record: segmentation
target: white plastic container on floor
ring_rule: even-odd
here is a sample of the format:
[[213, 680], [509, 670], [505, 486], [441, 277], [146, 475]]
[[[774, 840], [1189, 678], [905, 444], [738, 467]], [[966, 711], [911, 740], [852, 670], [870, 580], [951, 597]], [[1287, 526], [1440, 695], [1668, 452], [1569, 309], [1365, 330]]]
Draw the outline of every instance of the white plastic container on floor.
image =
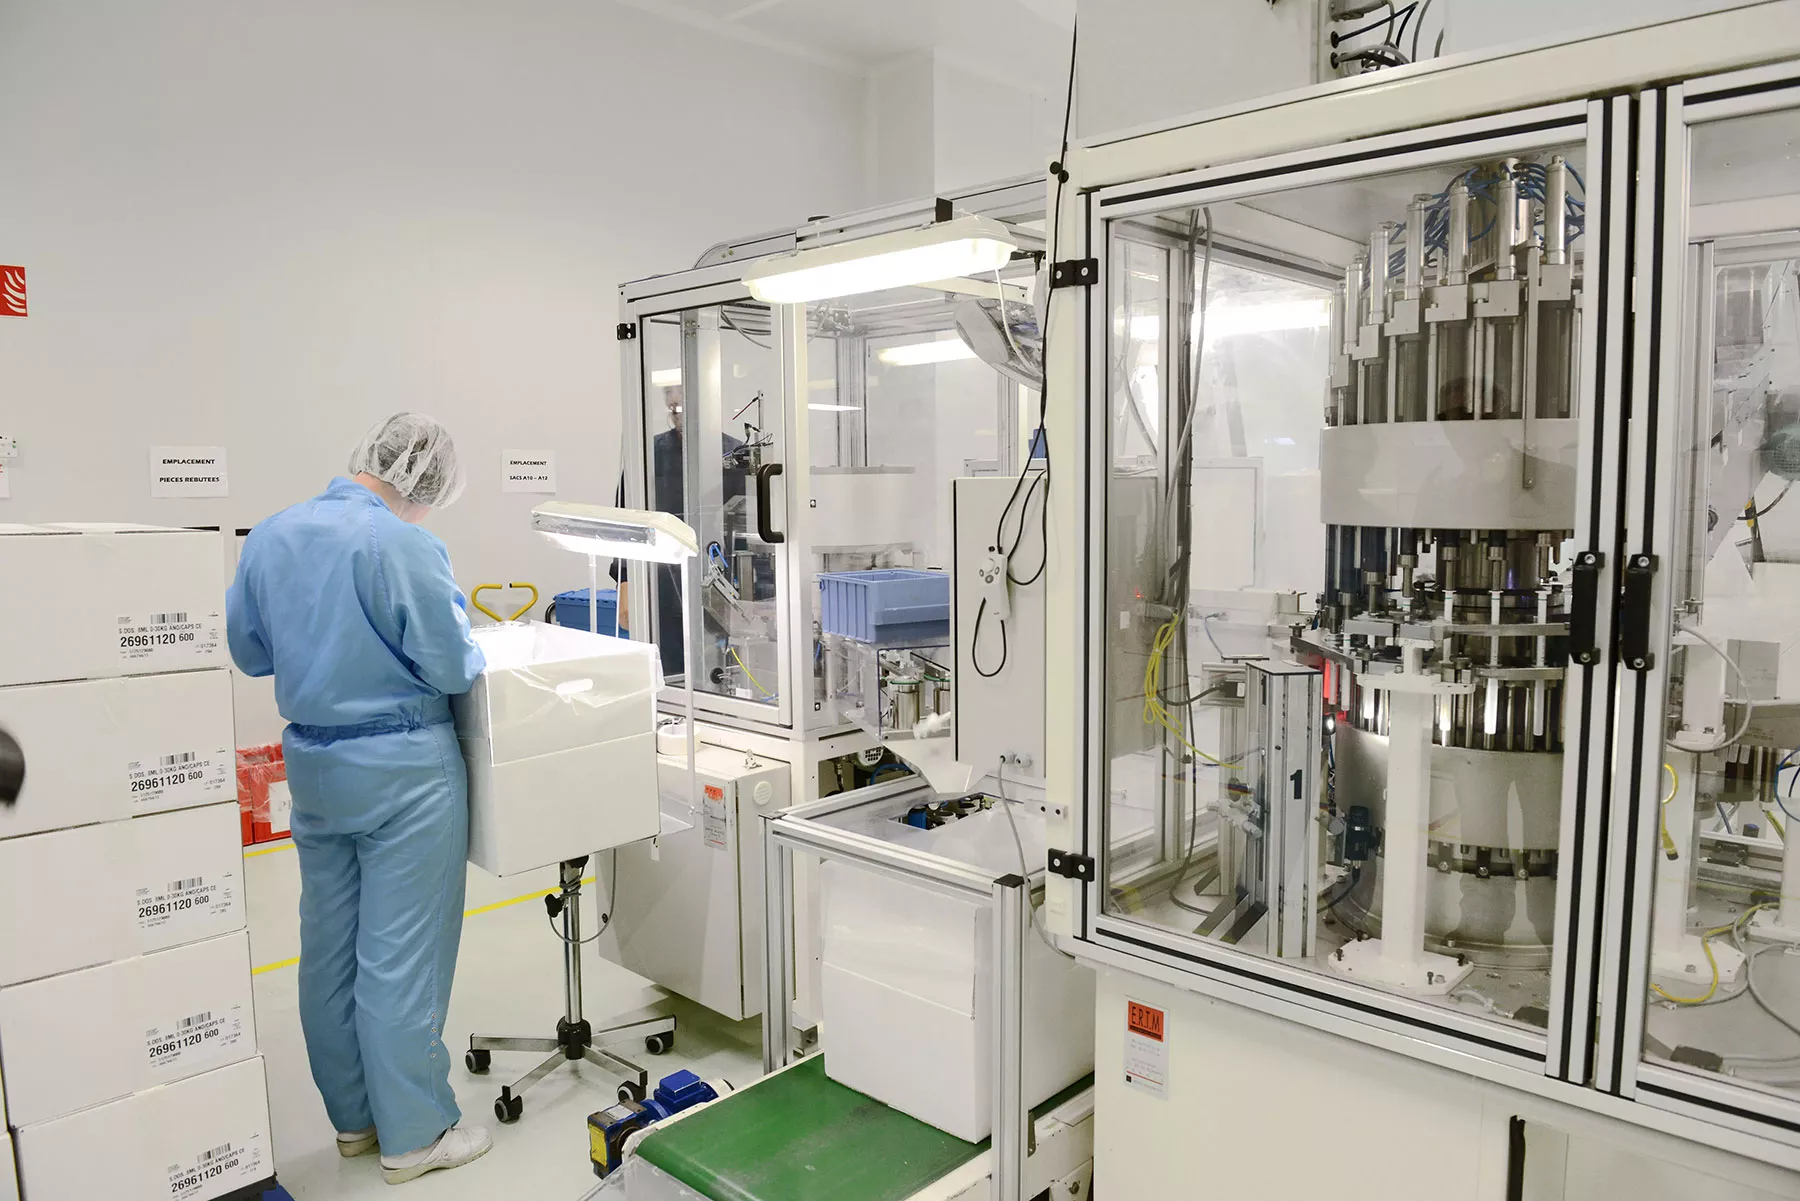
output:
[[242, 823], [234, 798], [221, 804], [0, 841], [0, 912], [14, 916], [0, 923], [0, 985], [9, 985], [243, 930], [245, 914], [242, 880]]
[[[991, 1134], [991, 1066], [993, 1033], [993, 911], [838, 862], [823, 865], [822, 1008], [825, 1071], [831, 1078], [969, 1142], [980, 1141]], [[1029, 933], [1024, 943], [1024, 1105], [1034, 1106], [1093, 1071], [1095, 975]], [[1002, 875], [1019, 869], [1019, 856], [1003, 814], [994, 809], [903, 840], [913, 846]], [[1015, 813], [1026, 839], [1027, 863], [1045, 861], [1042, 817], [1023, 811]]]
[[228, 670], [206, 670], [114, 679], [0, 687], [0, 725], [18, 742], [26, 767], [23, 791], [15, 804], [0, 808], [0, 840], [236, 799], [232, 681]]
[[11, 1123], [21, 1127], [62, 1117], [81, 1109], [248, 1059], [257, 1053], [247, 933], [239, 933], [0, 989], [0, 1056], [7, 1066], [4, 1084]]
[[[0, 597], [0, 685], [114, 677], [229, 666], [222, 604], [225, 592], [222, 540], [220, 533], [128, 524], [69, 523], [37, 526], [0, 525], [0, 580], [33, 582], [37, 587], [8, 587]], [[43, 588], [55, 588], [55, 603], [44, 603]]]
[[213, 1201], [274, 1177], [264, 1060], [256, 1058], [183, 1081], [151, 1089], [50, 1122], [20, 1128], [16, 1133], [19, 1178], [25, 1201], [110, 1201], [114, 1199], [158, 1198], [164, 1201]]
[[0, 1128], [0, 1201], [20, 1201], [17, 1178], [15, 1157], [11, 1138], [4, 1128]]
[[474, 630], [489, 664], [469, 694], [454, 700], [457, 731], [470, 774], [469, 861], [501, 877], [652, 837], [661, 828], [653, 728], [660, 663], [654, 646], [541, 623], [513, 623]]

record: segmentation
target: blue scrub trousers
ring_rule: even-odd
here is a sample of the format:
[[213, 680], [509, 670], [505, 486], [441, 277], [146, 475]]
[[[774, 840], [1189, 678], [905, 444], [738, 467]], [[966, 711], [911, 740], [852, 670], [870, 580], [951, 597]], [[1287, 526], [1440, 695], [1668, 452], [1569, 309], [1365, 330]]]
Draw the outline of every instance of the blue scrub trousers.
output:
[[291, 829], [302, 874], [299, 1006], [313, 1077], [338, 1132], [377, 1128], [382, 1154], [396, 1156], [428, 1146], [461, 1118], [448, 1078], [451, 1060], [442, 1038], [459, 946], [464, 905], [468, 827], [467, 776], [452, 724], [417, 725], [398, 720], [366, 729], [335, 730], [290, 726], [283, 737], [292, 802]]

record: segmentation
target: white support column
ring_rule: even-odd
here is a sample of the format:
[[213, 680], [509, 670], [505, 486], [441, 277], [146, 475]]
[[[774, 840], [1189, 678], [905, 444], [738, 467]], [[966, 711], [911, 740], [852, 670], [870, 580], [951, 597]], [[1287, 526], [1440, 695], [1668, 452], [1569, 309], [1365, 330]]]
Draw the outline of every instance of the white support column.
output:
[[1439, 682], [1421, 672], [1422, 656], [1429, 642], [1404, 645], [1404, 670], [1389, 676], [1363, 678], [1363, 686], [1383, 689], [1389, 715], [1389, 742], [1386, 813], [1381, 860], [1382, 938], [1348, 943], [1327, 962], [1341, 974], [1425, 995], [1443, 995], [1461, 983], [1473, 967], [1452, 957], [1424, 950], [1430, 814], [1432, 728]]

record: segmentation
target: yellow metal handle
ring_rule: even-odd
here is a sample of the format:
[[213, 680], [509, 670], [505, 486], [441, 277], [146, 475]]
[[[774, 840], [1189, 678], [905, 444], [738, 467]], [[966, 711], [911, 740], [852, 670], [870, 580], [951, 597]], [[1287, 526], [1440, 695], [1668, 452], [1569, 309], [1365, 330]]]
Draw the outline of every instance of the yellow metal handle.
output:
[[[539, 597], [539, 590], [534, 584], [527, 582], [515, 582], [508, 584], [493, 583], [477, 585], [471, 592], [471, 602], [476, 609], [498, 623], [508, 623], [517, 621], [536, 607]], [[482, 591], [510, 589], [528, 589], [531, 594], [530, 599], [509, 617], [503, 617], [498, 613], [481, 603], [479, 598]]]

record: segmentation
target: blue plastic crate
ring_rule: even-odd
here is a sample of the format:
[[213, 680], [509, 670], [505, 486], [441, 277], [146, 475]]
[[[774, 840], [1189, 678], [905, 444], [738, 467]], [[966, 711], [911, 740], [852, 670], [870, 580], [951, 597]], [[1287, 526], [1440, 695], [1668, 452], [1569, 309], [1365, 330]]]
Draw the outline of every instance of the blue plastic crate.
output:
[[[555, 624], [583, 630], [590, 629], [589, 594], [587, 588], [558, 593], [554, 599]], [[598, 633], [613, 635], [618, 606], [616, 589], [602, 589], [597, 592]], [[622, 638], [629, 636], [629, 632], [621, 627], [616, 634]]]
[[867, 571], [819, 574], [823, 630], [827, 633], [875, 644], [942, 642], [949, 638], [951, 599], [950, 577], [945, 573], [904, 569], [884, 569]]

